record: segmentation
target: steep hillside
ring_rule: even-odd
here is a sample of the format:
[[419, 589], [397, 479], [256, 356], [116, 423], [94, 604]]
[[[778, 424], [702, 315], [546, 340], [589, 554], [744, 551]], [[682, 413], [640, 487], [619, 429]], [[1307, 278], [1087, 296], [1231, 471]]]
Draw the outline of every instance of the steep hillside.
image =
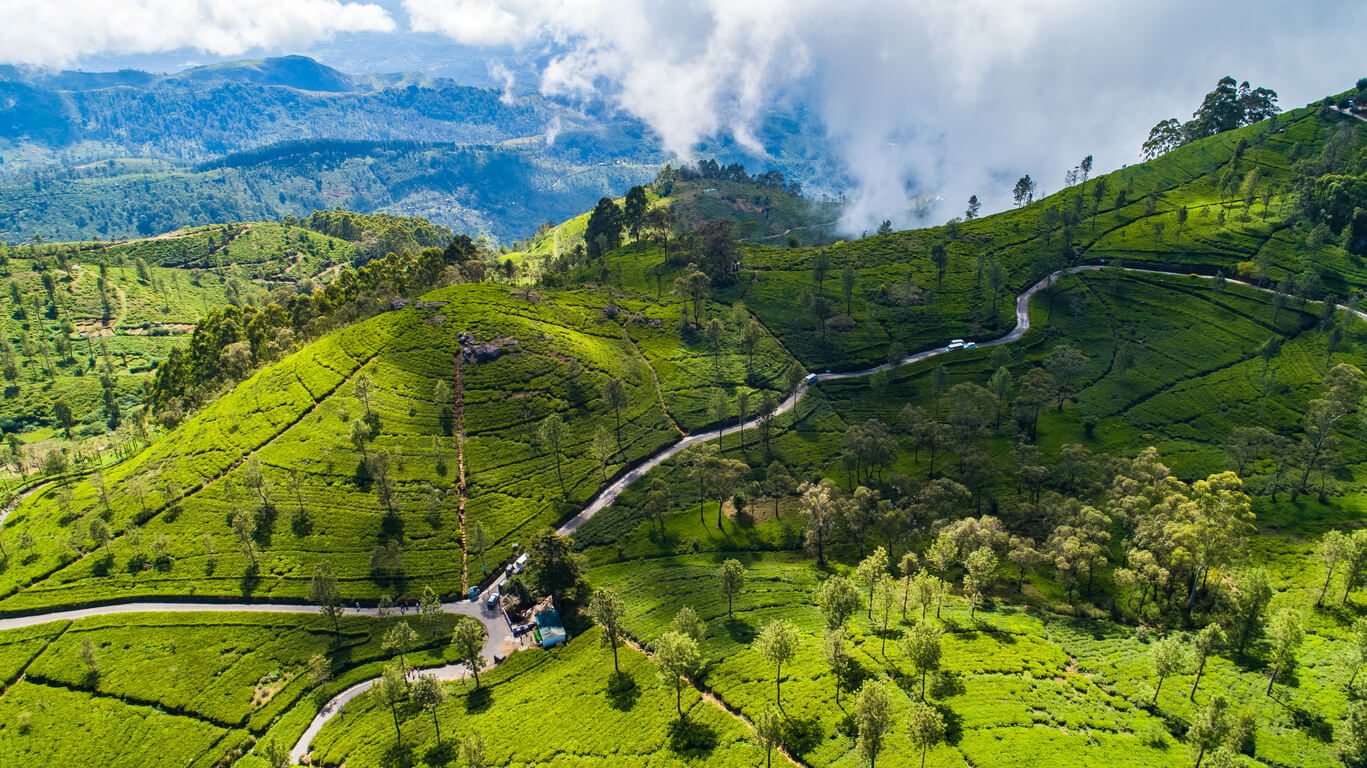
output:
[[[293, 292], [298, 286], [326, 281], [328, 270], [353, 259], [353, 244], [296, 226], [257, 222], [191, 229], [151, 239], [117, 243], [52, 243], [6, 249], [0, 277], [8, 286], [0, 298], [0, 336], [7, 393], [0, 409], [0, 429], [35, 440], [63, 431], [56, 404], [70, 408], [74, 438], [99, 436], [131, 421], [152, 369], [180, 345], [202, 316], [231, 305], [264, 304], [273, 291]], [[40, 448], [29, 451], [28, 462], [35, 467], [46, 451]]]

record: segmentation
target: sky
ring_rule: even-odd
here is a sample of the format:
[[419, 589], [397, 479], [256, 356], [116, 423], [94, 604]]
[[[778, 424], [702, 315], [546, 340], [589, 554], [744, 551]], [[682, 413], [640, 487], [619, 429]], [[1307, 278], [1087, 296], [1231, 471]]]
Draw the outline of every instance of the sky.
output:
[[810, 190], [844, 193], [849, 200], [845, 229], [856, 233], [888, 217], [899, 225], [938, 223], [960, 213], [969, 194], [978, 194], [988, 211], [1007, 206], [1015, 179], [1029, 172], [1045, 193], [1061, 188], [1065, 172], [1090, 153], [1101, 172], [1139, 161], [1139, 146], [1154, 123], [1171, 116], [1186, 119], [1220, 77], [1228, 75], [1276, 90], [1287, 109], [1348, 89], [1367, 72], [1360, 31], [1367, 28], [1367, 4], [1356, 0], [1202, 2], [1198, 0], [1156, 0], [1126, 4], [1076, 0], [924, 0], [907, 2], [784, 0], [563, 0], [29, 0], [0, 0], [0, 61], [52, 67], [176, 69], [193, 64], [251, 56], [304, 53], [351, 72], [413, 70], [486, 84], [506, 81], [571, 101], [600, 101], [649, 123], [668, 151], [689, 158], [699, 142], [726, 137], [762, 157], [774, 146], [764, 140], [765, 119], [801, 106], [815, 140], [808, 159], [826, 171], [805, 180]]

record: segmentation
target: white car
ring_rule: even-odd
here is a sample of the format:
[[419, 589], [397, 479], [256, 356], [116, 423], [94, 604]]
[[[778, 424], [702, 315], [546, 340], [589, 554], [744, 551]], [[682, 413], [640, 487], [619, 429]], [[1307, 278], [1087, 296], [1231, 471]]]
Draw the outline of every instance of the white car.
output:
[[976, 349], [977, 347], [976, 342], [969, 341], [964, 344], [963, 349]]
[[947, 350], [957, 350], [965, 348], [965, 341], [961, 339], [953, 339], [948, 345]]

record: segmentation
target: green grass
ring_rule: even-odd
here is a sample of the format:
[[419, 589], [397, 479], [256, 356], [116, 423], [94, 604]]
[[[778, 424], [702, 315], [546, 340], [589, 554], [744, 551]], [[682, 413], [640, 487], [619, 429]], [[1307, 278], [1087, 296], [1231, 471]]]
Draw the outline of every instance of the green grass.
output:
[[[480, 679], [485, 687], [476, 692], [470, 682], [448, 685], [450, 697], [438, 713], [443, 743], [448, 748], [475, 729], [487, 741], [486, 764], [522, 768], [533, 766], [752, 766], [764, 758], [759, 749], [747, 743], [748, 727], [690, 689], [684, 690], [683, 703], [691, 728], [683, 734], [675, 730], [675, 691], [660, 685], [652, 662], [628, 647], [618, 650], [625, 683], [613, 680], [612, 654], [598, 645], [597, 630], [590, 630], [554, 652], [531, 650], [515, 653], [504, 666]], [[454, 759], [456, 753], [438, 750], [432, 716], [404, 704], [399, 709], [405, 747], [397, 749], [391, 713], [368, 692], [347, 707], [343, 719], [330, 720], [314, 742], [313, 758], [327, 764], [372, 765], [406, 759], [438, 766]]]
[[[388, 655], [381, 646], [384, 631], [402, 618], [379, 619], [344, 617], [336, 634], [330, 621], [318, 615], [204, 613], [127, 614], [65, 622], [0, 633], [0, 654], [9, 683], [22, 671], [23, 679], [0, 696], [0, 713], [9, 725], [27, 718], [30, 732], [0, 729], [8, 753], [52, 760], [78, 759], [84, 749], [122, 756], [108, 764], [162, 765], [160, 751], [145, 748], [165, 738], [168, 758], [182, 765], [213, 765], [241, 746], [268, 734], [292, 746], [322, 701], [360, 680], [375, 676]], [[454, 660], [445, 648], [456, 618], [449, 615], [432, 631], [409, 617], [421, 637], [421, 647], [406, 655], [409, 664], [420, 667], [447, 664]], [[308, 661], [316, 653], [330, 660], [333, 679], [317, 689], [308, 676]], [[87, 641], [95, 654], [98, 670], [92, 674], [79, 655]], [[136, 738], [144, 751], [126, 750], [123, 741]], [[57, 736], [75, 725], [81, 735]]]
[[[1180, 737], [1198, 708], [1186, 699], [1194, 677], [1178, 673], [1166, 681], [1155, 709], [1148, 706], [1155, 687], [1145, 645], [1130, 628], [1102, 621], [1078, 620], [1009, 605], [1014, 590], [1002, 582], [1003, 602], [969, 620], [967, 608], [955, 597], [945, 607], [944, 673], [932, 681], [931, 698], [954, 726], [949, 743], [931, 753], [937, 765], [965, 760], [974, 765], [1036, 765], [1042, 748], [1051, 750], [1050, 764], [1189, 765]], [[742, 554], [747, 567], [747, 588], [737, 600], [732, 620], [714, 585], [721, 554], [643, 559], [593, 569], [594, 587], [612, 586], [626, 599], [629, 633], [647, 643], [664, 631], [680, 606], [691, 606], [710, 627], [703, 649], [710, 662], [701, 683], [750, 718], [774, 702], [773, 669], [749, 645], [766, 622], [784, 618], [797, 625], [801, 638], [797, 661], [785, 667], [783, 695], [790, 734], [802, 758], [812, 765], [856, 765], [854, 736], [845, 718], [850, 706], [847, 686], [843, 709], [835, 703], [835, 681], [820, 658], [822, 620], [809, 594], [822, 575], [811, 561], [795, 554]], [[1324, 765], [1334, 757], [1323, 736], [1345, 707], [1345, 641], [1340, 633], [1322, 626], [1303, 648], [1295, 672], [1269, 697], [1264, 696], [1269, 649], [1256, 643], [1248, 657], [1224, 653], [1212, 659], [1202, 680], [1198, 703], [1217, 690], [1258, 716], [1254, 756], [1268, 765]], [[894, 628], [884, 653], [879, 636], [861, 612], [850, 622], [858, 667], [845, 683], [884, 679], [894, 684], [897, 711], [919, 693], [919, 684], [895, 644], [904, 627], [894, 609]], [[893, 764], [917, 760], [897, 723], [887, 759]], [[1304, 595], [1288, 592], [1278, 599], [1301, 601]]]
[[[101, 384], [101, 371], [112, 370], [123, 414], [136, 409], [153, 368], [175, 347], [184, 345], [197, 320], [211, 311], [233, 304], [267, 304], [272, 290], [294, 290], [296, 285], [352, 258], [352, 245], [302, 228], [271, 223], [192, 228], [170, 237], [118, 243], [60, 243], [10, 249], [11, 259], [0, 271], [0, 335], [15, 351], [15, 377], [6, 381], [5, 401], [0, 407], [0, 425], [7, 433], [28, 433], [57, 424], [53, 406], [63, 399], [76, 415], [75, 438], [100, 437], [110, 427]], [[45, 267], [56, 285], [50, 302], [41, 281]], [[29, 452], [29, 463], [35, 467], [51, 442]], [[60, 353], [54, 343], [63, 338], [70, 344], [69, 354]], [[70, 269], [61, 269], [56, 255], [68, 254]], [[147, 264], [145, 275], [136, 268], [137, 259]], [[15, 290], [23, 299], [20, 307], [11, 299]], [[99, 286], [103, 266], [105, 287], [103, 299]], [[64, 335], [66, 321], [75, 329]], [[24, 338], [31, 342], [26, 355]]]

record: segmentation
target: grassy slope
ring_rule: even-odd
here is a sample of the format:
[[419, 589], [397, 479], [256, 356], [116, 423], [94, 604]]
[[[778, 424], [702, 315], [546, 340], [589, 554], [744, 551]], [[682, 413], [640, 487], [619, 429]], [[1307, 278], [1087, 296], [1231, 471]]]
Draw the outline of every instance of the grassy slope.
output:
[[[684, 690], [683, 705], [692, 727], [686, 734], [675, 729], [675, 691], [660, 684], [653, 665], [641, 653], [625, 648], [619, 650], [622, 673], [632, 682], [624, 689], [614, 688], [612, 654], [598, 646], [596, 631], [589, 631], [553, 653], [534, 650], [518, 652], [502, 667], [481, 679], [485, 687], [476, 693], [467, 683], [453, 685], [448, 702], [439, 710], [442, 740], [448, 746], [477, 729], [487, 742], [486, 764], [513, 768], [591, 766], [749, 766], [763, 760], [761, 751], [747, 743], [749, 728], [690, 689]], [[347, 707], [345, 719], [330, 722], [315, 741], [314, 756], [327, 764], [376, 765], [408, 756], [440, 765], [456, 755], [437, 751], [432, 716], [403, 705], [399, 713], [406, 746], [401, 751], [394, 748], [394, 726], [389, 711], [368, 694]]]
[[[455, 456], [432, 396], [437, 380], [450, 377], [460, 331], [481, 340], [508, 339], [509, 355], [465, 367], [467, 444], [471, 493], [468, 516], [482, 521], [497, 543], [488, 558], [498, 562], [520, 540], [586, 502], [603, 482], [589, 445], [597, 428], [614, 429], [616, 420], [600, 394], [609, 376], [625, 383], [630, 403], [622, 414], [622, 447], [607, 469], [608, 475], [674, 441], [678, 433], [660, 406], [661, 397], [675, 419], [691, 427], [708, 421], [696, 383], [714, 376], [711, 352], [702, 340], [682, 341], [666, 323], [660, 329], [632, 318], [657, 311], [641, 303], [623, 301], [614, 320], [606, 316], [606, 298], [589, 292], [556, 293], [532, 302], [499, 287], [466, 285], [442, 289], [426, 297], [445, 306], [388, 313], [332, 335], [269, 367], [136, 456], [104, 474], [112, 495], [110, 526], [117, 533], [136, 520], [144, 526], [141, 549], [119, 538], [112, 546], [112, 561], [99, 549], [72, 560], [68, 539], [89, 547], [88, 519], [104, 512], [92, 479], [74, 484], [70, 508], [60, 510], [60, 495], [52, 488], [22, 505], [6, 524], [7, 538], [28, 529], [39, 542], [34, 553], [0, 575], [10, 610], [63, 602], [158, 594], [204, 594], [300, 597], [316, 562], [331, 559], [350, 597], [374, 598], [383, 593], [414, 595], [426, 583], [452, 594], [460, 585], [460, 541], [455, 512]], [[367, 449], [394, 452], [399, 525], [384, 528], [384, 509], [371, 490], [354, 479], [361, 455], [349, 441], [350, 421], [364, 416], [365, 407], [354, 393], [354, 376], [363, 368], [376, 385], [370, 400], [382, 427]], [[264, 470], [277, 513], [256, 539], [263, 554], [259, 574], [244, 577], [250, 558], [233, 538], [228, 522], [236, 508], [261, 506], [253, 491], [241, 486], [241, 462], [255, 452]], [[563, 504], [552, 457], [536, 442], [536, 426], [552, 411], [562, 414], [568, 426], [562, 467], [569, 504]], [[384, 535], [402, 540], [406, 579], [372, 579], [369, 558], [372, 547]], [[128, 564], [162, 533], [169, 538], [170, 566], [130, 572]], [[789, 364], [771, 340], [762, 346], [755, 363], [777, 371]], [[745, 364], [734, 352], [720, 358], [733, 389]], [[163, 487], [171, 479], [190, 493], [169, 512]], [[294, 531], [291, 518], [300, 498], [311, 519], [310, 530]], [[433, 487], [445, 495], [439, 515], [429, 515], [424, 498]], [[299, 500], [287, 480], [291, 469], [301, 473]], [[142, 499], [128, 480], [139, 476], [149, 485]], [[202, 539], [207, 534], [217, 554], [210, 556]]]
[[[111, 245], [88, 243], [43, 245], [33, 255], [28, 247], [11, 249], [12, 257], [0, 280], [17, 285], [26, 313], [18, 312], [8, 287], [0, 295], [0, 332], [14, 347], [19, 365], [17, 380], [9, 383], [0, 413], [9, 431], [27, 432], [32, 439], [52, 434], [41, 429], [53, 426], [52, 404], [65, 398], [89, 436], [103, 433], [105, 417], [98, 367], [102, 367], [103, 344], [109, 351], [125, 407], [137, 403], [150, 372], [207, 312], [228, 305], [233, 298], [260, 303], [267, 291], [312, 277], [331, 264], [350, 261], [350, 244], [305, 229], [272, 223], [255, 223], [242, 230], [234, 224], [232, 239], [223, 247], [224, 227], [194, 228], [176, 236]], [[70, 337], [73, 359], [63, 361], [51, 346], [66, 319], [78, 328]], [[57, 281], [56, 304], [47, 301], [34, 255], [46, 262]], [[107, 318], [97, 285], [100, 262], [108, 267], [109, 314]], [[70, 275], [57, 266], [56, 252], [74, 252]], [[46, 346], [57, 377], [48, 379], [39, 346]], [[32, 358], [23, 356], [20, 341], [24, 333], [36, 344]], [[145, 281], [133, 266], [138, 258], [150, 265]], [[32, 303], [37, 296], [43, 307], [36, 311]]]
[[[1367, 127], [1339, 116], [1320, 118], [1305, 108], [1282, 115], [1277, 133], [1265, 122], [1196, 142], [1151, 161], [1105, 175], [1106, 192], [1095, 216], [1090, 216], [1095, 179], [1018, 209], [958, 224], [959, 238], [951, 241], [946, 227], [902, 231], [824, 247], [832, 263], [821, 289], [837, 315], [847, 309], [839, 275], [848, 264], [858, 275], [850, 301], [851, 330], [822, 332], [809, 313], [798, 310], [800, 293], [818, 290], [812, 268], [817, 248], [786, 249], [747, 245], [741, 279], [732, 286], [714, 289], [714, 298], [726, 303], [742, 300], [810, 370], [858, 368], [883, 359], [894, 340], [911, 352], [940, 345], [952, 337], [987, 338], [1001, 334], [1013, 323], [1012, 297], [1050, 271], [1069, 262], [1148, 261], [1233, 275], [1239, 263], [1253, 260], [1265, 248], [1271, 257], [1273, 281], [1309, 270], [1319, 273], [1326, 289], [1342, 295], [1350, 289], [1367, 287], [1367, 275], [1360, 263], [1332, 244], [1313, 251], [1305, 248], [1304, 233], [1288, 227], [1295, 214], [1283, 193], [1265, 211], [1261, 196], [1245, 221], [1243, 199], [1219, 193], [1217, 180], [1233, 164], [1239, 181], [1256, 166], [1266, 189], [1290, 185], [1290, 154], [1313, 158], [1334, 127], [1347, 123], [1357, 131], [1357, 148], [1367, 145]], [[654, 296], [655, 270], [664, 264], [664, 253], [641, 243], [610, 258], [615, 287]], [[1084, 215], [1065, 246], [1058, 223], [1048, 232], [1041, 228], [1046, 209], [1070, 210], [1081, 196]], [[979, 280], [977, 260], [999, 261], [1009, 277], [993, 303], [987, 279]], [[889, 291], [909, 282], [926, 292], [924, 303], [900, 304]], [[945, 243], [950, 258], [942, 280], [930, 259], [931, 247]], [[667, 294], [678, 269], [664, 265], [662, 282]], [[1187, 206], [1189, 217], [1179, 237], [1175, 211]], [[1241, 138], [1249, 145], [1236, 163], [1233, 152]], [[598, 269], [584, 270], [582, 279], [597, 280]], [[1117, 207], [1117, 192], [1126, 190], [1127, 204]], [[1147, 215], [1146, 197], [1153, 197], [1155, 212]]]
[[[207, 614], [144, 615], [103, 617], [9, 632], [0, 648], [6, 663], [7, 682], [20, 674], [8, 661], [21, 658], [24, 679], [0, 696], [0, 715], [7, 724], [27, 719], [30, 732], [0, 728], [0, 744], [11, 759], [36, 761], [27, 764], [54, 764], [99, 754], [110, 764], [210, 766], [267, 733], [290, 745], [302, 733], [316, 709], [316, 692], [328, 697], [356, 682], [374, 676], [389, 654], [381, 648], [385, 630], [401, 619], [342, 618], [338, 635], [329, 620], [319, 616]], [[454, 624], [449, 615], [433, 630], [419, 626], [421, 648], [408, 654], [408, 663], [421, 667], [452, 662], [444, 646]], [[308, 660], [317, 653], [331, 661], [333, 679], [317, 692], [308, 678]], [[94, 648], [99, 674], [89, 675], [78, 655], [85, 640]], [[80, 738], [64, 730], [79, 722]], [[163, 750], [146, 749], [156, 742]]]

